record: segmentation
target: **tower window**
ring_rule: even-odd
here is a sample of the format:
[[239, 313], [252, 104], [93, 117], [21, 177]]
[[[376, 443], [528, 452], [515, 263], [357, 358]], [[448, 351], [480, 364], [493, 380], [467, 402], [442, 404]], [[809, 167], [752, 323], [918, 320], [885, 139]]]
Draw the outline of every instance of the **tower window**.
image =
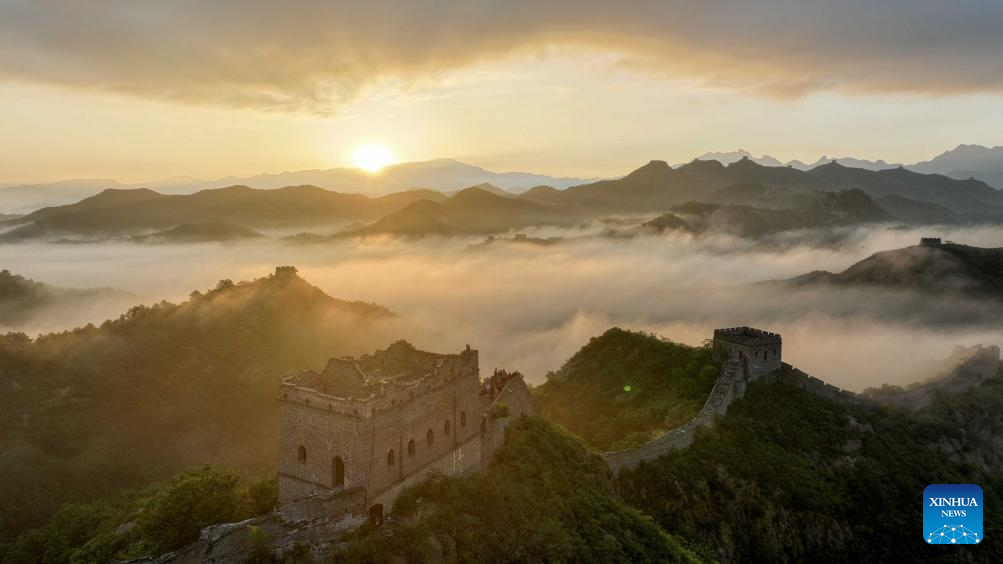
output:
[[344, 463], [340, 456], [334, 458], [332, 462], [332, 487], [336, 488], [344, 485], [345, 474]]
[[428, 429], [426, 436], [427, 444], [432, 445], [434, 441], [434, 433], [432, 429]]
[[461, 427], [465, 427], [466, 425], [466, 413], [465, 411], [461, 411], [460, 416], [460, 423]]
[[392, 448], [388, 451], [387, 458], [387, 462], [388, 466], [394, 466], [396, 461], [395, 456], [395, 452]]
[[447, 418], [444, 423], [444, 435], [449, 436], [451, 432], [451, 423]]
[[407, 446], [407, 449], [408, 455], [413, 457], [415, 454], [415, 444], [413, 439], [409, 439]]
[[297, 459], [301, 462], [306, 462], [307, 458], [307, 452], [305, 446], [299, 445], [297, 453]]

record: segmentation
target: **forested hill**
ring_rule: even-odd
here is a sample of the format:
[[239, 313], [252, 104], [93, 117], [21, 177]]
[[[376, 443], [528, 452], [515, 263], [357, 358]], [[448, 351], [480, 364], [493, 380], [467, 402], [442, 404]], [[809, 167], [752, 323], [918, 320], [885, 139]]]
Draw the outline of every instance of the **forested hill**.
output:
[[66, 308], [82, 308], [96, 300], [122, 302], [130, 298], [129, 293], [109, 288], [95, 288], [81, 289], [56, 287], [12, 273], [3, 269], [0, 273], [0, 327], [19, 327], [41, 313], [47, 311], [51, 312]]
[[686, 422], [697, 414], [711, 390], [719, 372], [719, 365], [711, 360], [711, 350], [705, 347], [696, 348], [676, 343], [648, 334], [629, 331], [614, 327], [593, 338], [565, 363], [558, 372], [549, 374], [546, 383], [534, 389], [534, 399], [542, 414], [585, 438], [593, 447], [603, 450], [613, 450], [641, 444], [670, 429]]
[[[926, 407], [913, 411], [821, 398], [782, 382], [750, 384], [744, 398], [731, 405], [726, 414], [710, 426], [698, 430], [692, 445], [619, 474], [616, 489], [627, 503], [653, 517], [666, 532], [684, 540], [696, 552], [722, 562], [895, 561], [927, 561], [932, 555], [920, 538], [923, 532], [919, 498], [930, 483], [972, 483], [982, 485], [988, 506], [1003, 505], [1003, 450], [996, 439], [1003, 431], [1003, 376], [997, 376], [966, 392], [938, 394]], [[616, 438], [603, 434], [639, 420], [653, 422], [675, 415], [667, 406], [682, 405], [689, 392], [672, 385], [685, 375], [686, 362], [699, 361], [701, 348], [668, 356], [675, 346], [644, 335], [613, 329], [592, 340], [535, 392], [542, 412], [601, 448]], [[931, 558], [952, 561], [994, 562], [1003, 560], [1003, 548], [987, 544], [974, 551], [937, 552]], [[1003, 515], [986, 513], [986, 538], [1003, 535]], [[656, 373], [666, 382], [662, 387], [650, 387]], [[629, 394], [637, 390], [644, 401]]]
[[[698, 429], [692, 445], [613, 476], [586, 442], [537, 417], [517, 422], [491, 470], [461, 479], [432, 475], [428, 481], [406, 490], [395, 503], [392, 521], [381, 528], [366, 526], [341, 538], [323, 538], [339, 562], [434, 561], [727, 562], [997, 562], [1003, 560], [1001, 544], [988, 542], [968, 550], [936, 550], [922, 541], [922, 491], [930, 483], [974, 483], [983, 486], [986, 507], [1003, 506], [1003, 452], [996, 439], [1003, 431], [1003, 377], [992, 377], [966, 392], [935, 396], [929, 404], [914, 411], [821, 398], [788, 384], [756, 382], [713, 425]], [[154, 490], [63, 509], [49, 524], [7, 545], [15, 562], [33, 562], [43, 553], [56, 562], [66, 555], [142, 555], [172, 549], [196, 539], [199, 525], [236, 520], [267, 508], [268, 498], [250, 484], [245, 488], [226, 474], [196, 470]], [[613, 328], [587, 344], [537, 392], [551, 413], [571, 414], [582, 404], [581, 416], [567, 423], [583, 433], [595, 433], [588, 421], [650, 420], [665, 416], [664, 408], [697, 391], [678, 387], [678, 379], [704, 371], [706, 349], [683, 347], [652, 336]], [[1003, 513], [986, 512], [985, 538], [1003, 535]], [[275, 548], [266, 537], [254, 545], [257, 562], [272, 562]], [[639, 403], [625, 395], [636, 387], [646, 401]], [[671, 383], [658, 388], [656, 374]], [[133, 519], [137, 525], [119, 533]], [[75, 466], [87, 478], [86, 466]]]
[[877, 253], [853, 265], [841, 273], [815, 272], [792, 279], [788, 283], [796, 285], [825, 285], [853, 287], [881, 287], [897, 290], [910, 290], [934, 294], [945, 294], [970, 298], [986, 298], [994, 300], [1003, 300], [1003, 248], [982, 248], [956, 244], [944, 244], [935, 246], [915, 246]]
[[[713, 547], [714, 556], [722, 562], [927, 562], [998, 562], [1003, 560], [1003, 546], [987, 542], [970, 550], [934, 551], [921, 540], [924, 533], [920, 500], [926, 485], [940, 483], [974, 483], [983, 487], [986, 507], [1003, 506], [1003, 453], [994, 439], [1003, 429], [999, 413], [1003, 412], [1003, 384], [998, 377], [993, 383], [957, 396], [942, 397], [917, 413], [877, 407], [862, 407], [813, 396], [806, 391], [780, 383], [751, 385], [743, 399], [733, 404], [715, 426], [699, 430], [692, 446], [620, 474], [618, 489], [628, 503], [652, 516], [661, 527], [677, 535]], [[1003, 533], [1003, 515], [987, 511], [984, 536], [992, 539]]]
[[226, 279], [206, 293], [194, 292], [185, 303], [134, 307], [113, 321], [31, 339], [17, 332], [0, 337], [0, 471], [0, 536], [8, 536], [43, 520], [63, 503], [110, 493], [130, 484], [144, 484], [196, 464], [211, 463], [263, 475], [272, 474], [277, 445], [275, 397], [280, 376], [304, 368], [321, 366], [329, 357], [365, 351], [378, 343], [371, 332], [394, 314], [380, 306], [334, 299], [289, 270], [250, 282], [236, 284]]

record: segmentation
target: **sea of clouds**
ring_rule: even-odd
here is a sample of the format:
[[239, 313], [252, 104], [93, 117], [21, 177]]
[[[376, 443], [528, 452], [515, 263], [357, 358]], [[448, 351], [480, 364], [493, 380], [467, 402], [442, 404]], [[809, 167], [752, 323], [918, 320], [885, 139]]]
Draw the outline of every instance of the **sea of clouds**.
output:
[[[469, 344], [481, 351], [482, 374], [496, 367], [522, 370], [532, 382], [540, 382], [587, 341], [612, 326], [653, 332], [677, 341], [699, 346], [718, 326], [751, 325], [783, 334], [785, 360], [836, 385], [855, 390], [884, 383], [905, 384], [927, 378], [958, 345], [1003, 344], [1003, 320], [997, 308], [980, 302], [867, 289], [793, 289], [757, 282], [786, 279], [815, 270], [840, 271], [875, 252], [914, 245], [925, 231], [879, 228], [848, 232], [839, 247], [800, 244], [797, 239], [771, 246], [728, 238], [656, 237], [611, 238], [598, 236], [597, 228], [584, 227], [575, 231], [548, 229], [528, 234], [543, 237], [565, 237], [560, 243], [547, 246], [503, 241], [481, 247], [477, 238], [406, 240], [376, 239], [298, 246], [269, 241], [234, 245], [22, 244], [0, 246], [0, 264], [14, 272], [50, 284], [71, 287], [112, 287], [134, 293], [138, 302], [183, 301], [192, 290], [212, 288], [219, 279], [248, 280], [269, 274], [276, 265], [296, 265], [303, 277], [336, 298], [381, 303], [401, 315], [390, 331], [382, 330], [379, 339], [406, 338], [420, 347], [448, 353]], [[91, 303], [74, 311], [43, 312], [20, 327], [4, 327], [36, 334], [115, 317], [123, 311], [121, 302]], [[935, 234], [977, 246], [1002, 247], [1003, 228], [943, 229]]]

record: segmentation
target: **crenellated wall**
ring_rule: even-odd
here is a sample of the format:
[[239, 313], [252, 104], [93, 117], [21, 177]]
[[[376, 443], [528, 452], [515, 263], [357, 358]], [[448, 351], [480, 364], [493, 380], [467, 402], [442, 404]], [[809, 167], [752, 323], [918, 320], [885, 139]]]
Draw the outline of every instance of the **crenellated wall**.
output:
[[771, 378], [803, 389], [817, 396], [831, 399], [835, 399], [863, 404], [869, 402], [865, 398], [852, 392], [827, 383], [804, 372], [786, 363], [782, 363], [781, 370]]
[[867, 403], [866, 399], [851, 392], [826, 383], [781, 361], [781, 336], [777, 334], [746, 327], [715, 330], [714, 336], [715, 357], [722, 361], [720, 373], [702, 409], [693, 419], [638, 447], [604, 453], [603, 457], [613, 473], [617, 473], [622, 469], [636, 467], [640, 462], [657, 458], [690, 445], [697, 429], [713, 422], [716, 416], [723, 416], [733, 402], [743, 397], [748, 383], [754, 381], [781, 381], [798, 387], [818, 396], [857, 403]]

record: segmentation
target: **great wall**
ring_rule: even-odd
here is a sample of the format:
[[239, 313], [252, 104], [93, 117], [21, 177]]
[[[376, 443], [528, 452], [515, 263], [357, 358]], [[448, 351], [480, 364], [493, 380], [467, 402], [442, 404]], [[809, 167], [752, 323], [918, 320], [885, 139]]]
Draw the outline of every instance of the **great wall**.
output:
[[858, 395], [826, 383], [803, 372], [782, 361], [782, 337], [778, 334], [747, 327], [735, 327], [715, 330], [713, 344], [714, 355], [722, 364], [719, 375], [701, 409], [693, 419], [638, 447], [602, 453], [612, 473], [618, 473], [624, 469], [634, 468], [643, 461], [656, 459], [678, 449], [686, 448], [692, 443], [697, 429], [712, 423], [716, 416], [723, 416], [731, 404], [743, 397], [748, 384], [755, 381], [782, 381], [820, 396], [854, 402], [866, 401]]
[[816, 396], [863, 405], [881, 403], [913, 408], [920, 407], [929, 401], [934, 390], [948, 390], [957, 392], [979, 384], [998, 375], [1000, 368], [1000, 348], [996, 346], [978, 346], [957, 351], [965, 359], [952, 369], [950, 373], [923, 385], [896, 393], [865, 397], [829, 384], [802, 371], [781, 360], [782, 339], [780, 335], [748, 327], [735, 327], [715, 331], [713, 344], [715, 355], [722, 363], [720, 373], [703, 407], [693, 419], [638, 447], [603, 453], [603, 457], [614, 474], [635, 467], [643, 461], [655, 459], [692, 444], [696, 430], [713, 422], [716, 416], [725, 414], [731, 404], [743, 397], [747, 384], [754, 381], [779, 381], [802, 389]]
[[333, 358], [321, 372], [306, 370], [281, 380], [278, 402], [279, 419], [278, 510], [244, 522], [210, 526], [201, 531], [199, 541], [170, 554], [134, 562], [185, 563], [244, 561], [251, 548], [248, 530], [253, 526], [268, 538], [278, 554], [293, 549], [296, 543], [307, 543], [316, 557], [329, 556], [340, 534], [368, 522], [381, 523], [402, 491], [434, 474], [462, 476], [488, 468], [504, 442], [509, 422], [535, 413], [529, 390], [520, 373], [497, 370], [483, 381], [479, 374], [478, 351], [469, 347], [457, 354], [440, 354], [417, 350], [405, 341], [398, 341], [387, 348], [359, 358]]
[[[280, 507], [272, 513], [242, 522], [203, 528], [199, 541], [172, 553], [132, 562], [182, 563], [242, 561], [252, 549], [247, 531], [253, 526], [270, 539], [277, 554], [294, 549], [296, 543], [307, 543], [316, 556], [332, 555], [339, 535], [368, 521], [378, 523], [386, 517], [385, 511], [405, 488], [428, 478], [429, 472], [460, 476], [487, 469], [504, 442], [507, 428], [513, 420], [535, 413], [530, 391], [520, 374], [498, 371], [481, 381], [476, 350], [468, 348], [456, 355], [444, 355], [419, 351], [402, 340], [385, 349], [358, 359], [332, 359], [322, 372], [305, 371], [282, 380], [280, 399], [280, 451], [278, 477]], [[971, 356], [941, 380], [888, 397], [864, 397], [828, 384], [782, 361], [782, 336], [746, 326], [714, 330], [713, 356], [722, 363], [720, 372], [700, 411], [691, 420], [638, 447], [601, 454], [613, 475], [691, 445], [698, 429], [711, 424], [742, 396], [751, 382], [781, 381], [821, 397], [859, 404], [891, 403], [901, 405], [917, 398], [927, 398], [933, 388], [973, 386], [999, 374], [1000, 351], [999, 347], [973, 347]], [[443, 431], [437, 445], [437, 428]]]

